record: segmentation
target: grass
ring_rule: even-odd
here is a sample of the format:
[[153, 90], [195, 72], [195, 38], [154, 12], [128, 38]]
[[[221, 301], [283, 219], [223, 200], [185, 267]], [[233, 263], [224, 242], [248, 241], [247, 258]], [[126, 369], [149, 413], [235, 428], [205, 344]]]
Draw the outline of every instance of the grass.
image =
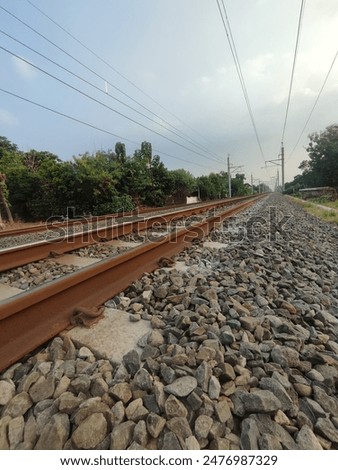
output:
[[330, 207], [336, 209], [338, 209], [338, 200], [333, 201], [328, 198], [329, 197], [323, 196], [321, 197], [315, 198], [311, 198], [310, 201], [311, 202], [315, 204], [326, 205], [324, 206]]
[[[333, 223], [338, 224], [338, 212], [323, 209], [315, 205], [317, 204], [326, 205], [329, 207], [338, 208], [338, 201], [328, 201], [328, 203], [323, 203], [322, 198], [316, 198], [316, 203], [314, 199], [311, 199], [311, 201], [304, 201], [300, 199], [292, 198], [292, 201], [302, 206], [305, 210], [307, 212], [315, 216], [324, 221]], [[321, 200], [320, 202], [317, 200]]]

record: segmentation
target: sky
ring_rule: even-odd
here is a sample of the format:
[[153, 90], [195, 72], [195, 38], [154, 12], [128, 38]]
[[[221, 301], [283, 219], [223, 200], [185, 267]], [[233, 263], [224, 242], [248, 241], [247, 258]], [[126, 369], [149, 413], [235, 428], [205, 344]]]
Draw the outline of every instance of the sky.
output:
[[[217, 0], [57, 0], [0, 0], [0, 133], [24, 151], [32, 149], [50, 151], [66, 161], [82, 153], [113, 149], [118, 141], [125, 143], [129, 155], [144, 141], [152, 142], [153, 154], [158, 154], [169, 169], [184, 168], [196, 176], [227, 170], [228, 155], [234, 172], [244, 173], [249, 183], [252, 175], [256, 184], [260, 180], [273, 187], [280, 165], [268, 161], [279, 159], [298, 29], [301, 0], [223, 0], [225, 6], [258, 136], [258, 143], [219, 11]], [[284, 136], [285, 158], [285, 181], [291, 181], [300, 171], [297, 166], [307, 157], [308, 136], [338, 122], [338, 58], [334, 65], [308, 124], [301, 134], [338, 49], [338, 0], [308, 0], [305, 4]]]

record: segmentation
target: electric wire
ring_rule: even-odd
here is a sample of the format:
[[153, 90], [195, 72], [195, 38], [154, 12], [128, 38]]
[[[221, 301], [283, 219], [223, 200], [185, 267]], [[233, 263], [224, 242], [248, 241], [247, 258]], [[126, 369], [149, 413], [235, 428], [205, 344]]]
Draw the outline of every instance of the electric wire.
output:
[[[137, 145], [139, 145], [139, 143], [127, 138], [120, 136], [105, 129], [99, 127], [93, 124], [91, 124], [80, 119], [57, 110], [27, 98], [5, 89], [1, 88], [0, 87], [0, 91], [21, 100], [38, 107], [58, 115], [91, 128], [112, 136], [127, 142]], [[154, 148], [153, 151], [159, 152], [163, 155], [191, 164], [205, 168], [209, 168], [204, 165], [169, 154], [162, 151]]]
[[[107, 95], [111, 98], [130, 109], [138, 114], [163, 128], [168, 131], [181, 138], [190, 144], [195, 146], [201, 150], [200, 146], [197, 145], [184, 138], [174, 131], [173, 131], [162, 124], [158, 122], [124, 102], [118, 98], [106, 92], [99, 87], [92, 83], [58, 63], [41, 53], [19, 40], [15, 38], [6, 32], [0, 29], [0, 32], [21, 45], [53, 64], [97, 90], [105, 95]], [[219, 163], [223, 163], [219, 160], [215, 159], [211, 156], [210, 158]]]
[[126, 119], [155, 134], [191, 152], [204, 158], [206, 158], [205, 155], [198, 152], [178, 142], [143, 124], [113, 108], [77, 88], [43, 69], [42, 68], [23, 58], [11, 51], [4, 47], [0, 45], [0, 49], [6, 52], [24, 62], [59, 82], [71, 89], [93, 101], [98, 104]]
[[303, 15], [305, 4], [305, 0], [302, 0], [299, 15], [297, 31], [296, 42], [295, 48], [292, 68], [290, 81], [288, 95], [286, 110], [283, 127], [282, 135], [281, 140], [283, 146], [288, 116], [292, 91], [295, 69], [296, 62], [298, 53], [298, 49], [300, 37], [302, 22]]
[[206, 137], [201, 134], [188, 124], [176, 115], [170, 111], [161, 104], [150, 95], [143, 90], [137, 85], [100, 56], [94, 51], [76, 37], [69, 31], [61, 25], [48, 15], [41, 9], [29, 0], [25, 0], [28, 3], [55, 25], [66, 33], [70, 37], [84, 48], [98, 59], [131, 85], [158, 106], [197, 135], [203, 139], [207, 142], [211, 143]]
[[226, 10], [225, 5], [223, 0], [221, 0], [222, 5], [224, 13], [222, 11], [221, 6], [219, 0], [216, 0], [219, 12], [223, 25], [229, 45], [230, 49], [235, 65], [238, 76], [241, 86], [245, 101], [249, 114], [253, 128], [263, 161], [266, 162], [266, 161], [262, 147], [258, 133], [253, 113], [248, 94], [238, 55], [233, 36], [231, 30], [229, 19]]
[[[89, 71], [102, 80], [140, 106], [149, 112], [154, 115], [159, 119], [167, 123], [171, 127], [188, 138], [191, 144], [192, 139], [167, 121], [162, 118], [133, 98], [128, 94], [124, 92], [113, 84], [108, 80], [86, 65], [64, 49], [56, 44], [34, 28], [4, 7], [0, 5], [0, 9], [4, 11], [9, 15], [29, 29], [62, 52], [84, 68]], [[218, 159], [218, 163], [224, 163], [220, 159], [208, 150], [203, 147], [199, 144], [193, 144], [212, 156], [213, 160]], [[51, 21], [55, 22], [54, 21], [48, 17]], [[176, 119], [180, 119], [176, 117]]]
[[314, 111], [317, 105], [323, 91], [331, 72], [336, 60], [338, 56], [338, 51], [337, 51], [326, 75], [323, 83], [320, 89], [307, 119], [302, 130], [296, 143], [288, 158], [292, 157], [292, 156], [298, 145], [305, 131]]
[[[34, 3], [29, 0], [26, 0], [29, 4], [70, 37], [79, 44], [86, 50], [107, 66], [136, 89], [167, 113], [188, 128], [198, 136], [205, 140], [207, 142], [212, 143], [204, 136], [198, 132], [188, 124], [181, 119], [166, 108], [127, 77], [119, 71], [80, 40], [69, 31], [44, 12], [41, 8], [37, 7]], [[117, 89], [122, 93], [151, 113], [160, 119], [168, 125], [192, 141], [194, 140], [191, 137], [162, 117], [153, 112], [121, 90]], [[201, 146], [201, 148], [209, 153], [213, 153], [207, 150]]]

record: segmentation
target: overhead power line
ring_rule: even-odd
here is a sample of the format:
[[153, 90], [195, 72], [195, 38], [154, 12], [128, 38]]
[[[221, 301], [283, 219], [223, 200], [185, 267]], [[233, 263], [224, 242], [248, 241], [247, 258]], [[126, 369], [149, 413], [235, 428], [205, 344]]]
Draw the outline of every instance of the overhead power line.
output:
[[[80, 65], [100, 79], [104, 83], [108, 84], [122, 94], [140, 106], [148, 112], [149, 112], [184, 136], [188, 138], [190, 144], [195, 141], [188, 136], [176, 127], [171, 124], [136, 100], [119, 88], [112, 83], [105, 77], [102, 76], [72, 55], [63, 48], [59, 46], [44, 35], [14, 14], [7, 9], [0, 5], [0, 9], [4, 11], [9, 15], [29, 29], [66, 55]], [[212, 156], [215, 161], [216, 158], [218, 163], [222, 163], [221, 159], [199, 144], [193, 143], [193, 144], [201, 149], [205, 152]], [[49, 19], [54, 22], [51, 18], [44, 14]], [[64, 29], [59, 24], [58, 26], [62, 29]], [[81, 45], [85, 46], [81, 42]], [[75, 40], [79, 41], [74, 37]], [[71, 33], [69, 33], [72, 37]]]
[[[112, 95], [107, 91], [106, 91], [87, 80], [65, 67], [41, 53], [26, 44], [0, 29], [0, 32], [21, 45], [53, 64], [75, 77], [80, 80], [89, 85], [98, 91], [106, 96], [108, 96], [114, 100], [125, 106], [136, 113], [156, 124], [180, 138], [201, 150], [205, 150], [203, 148], [178, 134], [145, 114], [139, 111], [133, 107], [127, 104], [118, 98]], [[214, 160], [218, 163], [222, 163], [221, 160], [215, 159], [211, 154], [210, 158]]]
[[265, 158], [260, 139], [258, 133], [253, 113], [248, 94], [238, 55], [236, 47], [232, 33], [229, 19], [225, 7], [224, 0], [221, 0], [223, 11], [223, 13], [221, 8], [220, 1], [216, 0], [219, 12], [223, 25], [229, 45], [233, 58], [240, 83], [253, 128], [263, 161], [265, 162]]
[[[104, 133], [115, 137], [124, 141], [139, 145], [139, 143], [124, 137], [122, 137], [112, 132], [89, 123], [75, 117], [49, 107], [42, 104], [34, 101], [10, 91], [0, 88], [0, 91], [6, 94], [21, 100], [38, 107], [73, 121], [86, 126]], [[207, 166], [191, 161], [174, 156], [157, 149], [154, 149], [154, 151], [159, 152], [163, 155], [191, 164], [204, 168], [208, 168]]]
[[288, 95], [286, 110], [284, 121], [282, 135], [281, 140], [282, 144], [284, 141], [285, 133], [287, 122], [289, 110], [291, 96], [293, 85], [294, 76], [299, 44], [301, 29], [303, 15], [305, 4], [305, 0], [302, 0], [299, 15], [297, 31], [296, 43], [295, 48], [292, 68], [289, 88]]
[[145, 125], [117, 110], [97, 99], [91, 96], [83, 91], [50, 73], [40, 67], [25, 59], [4, 47], [0, 45], [0, 49], [19, 59], [24, 62], [38, 70], [53, 79], [66, 86], [72, 90], [86, 97], [96, 103], [115, 113], [120, 116], [161, 137], [185, 149], [202, 157], [203, 158], [208, 158], [203, 154], [198, 152], [176, 141]]
[[[151, 95], [147, 93], [131, 80], [114, 67], [107, 61], [104, 59], [75, 36], [71, 32], [65, 28], [44, 12], [41, 8], [37, 7], [34, 3], [29, 0], [26, 0], [29, 4], [60, 29], [90, 53], [107, 66], [146, 97], [163, 110], [185, 126], [191, 130], [194, 134], [198, 136], [207, 142], [211, 143], [207, 138], [197, 131], [187, 123], [180, 118], [165, 107], [161, 103], [154, 99]], [[162, 118], [161, 119], [165, 122], [170, 125], [177, 130], [177, 128]], [[180, 132], [187, 137], [189, 136], [181, 131]]]
[[317, 104], [323, 91], [328, 79], [334, 65], [338, 56], [338, 50], [335, 54], [335, 55], [323, 82], [322, 86], [319, 91], [312, 108], [306, 121], [297, 141], [292, 151], [291, 152], [289, 157], [291, 157], [292, 156], [300, 141], [300, 140], [304, 133], [311, 118]]

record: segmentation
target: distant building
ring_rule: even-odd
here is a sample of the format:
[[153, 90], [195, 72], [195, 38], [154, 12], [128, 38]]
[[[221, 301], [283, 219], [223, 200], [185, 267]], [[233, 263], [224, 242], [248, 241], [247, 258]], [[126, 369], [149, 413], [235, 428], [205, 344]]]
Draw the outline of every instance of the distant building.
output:
[[337, 192], [335, 188], [329, 187], [318, 187], [316, 188], [310, 188], [300, 189], [299, 191], [302, 199], [305, 199], [317, 197], [326, 196], [333, 200], [337, 199]]

